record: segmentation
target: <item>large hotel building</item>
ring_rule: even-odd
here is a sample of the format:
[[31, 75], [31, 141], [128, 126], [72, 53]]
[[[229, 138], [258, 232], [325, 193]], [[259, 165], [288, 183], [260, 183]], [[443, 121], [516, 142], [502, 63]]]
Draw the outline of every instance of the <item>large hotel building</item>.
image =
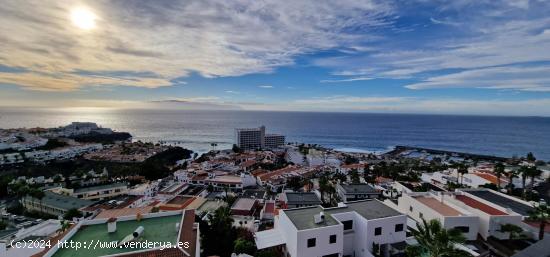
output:
[[285, 145], [285, 139], [284, 135], [274, 134], [265, 134], [265, 126], [261, 126], [257, 128], [239, 128], [235, 129], [235, 144], [240, 148], [244, 150], [268, 149], [275, 148]]

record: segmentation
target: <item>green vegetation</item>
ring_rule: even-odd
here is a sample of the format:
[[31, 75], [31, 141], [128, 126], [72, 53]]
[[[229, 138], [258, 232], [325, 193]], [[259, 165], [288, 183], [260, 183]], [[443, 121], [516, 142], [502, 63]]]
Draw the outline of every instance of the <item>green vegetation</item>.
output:
[[549, 206], [545, 204], [540, 204], [542, 205], [535, 206], [535, 208], [529, 215], [529, 220], [540, 223], [539, 224], [539, 240], [543, 240], [545, 232], [545, 228], [550, 218], [550, 208]]
[[63, 217], [66, 220], [74, 220], [72, 219], [76, 217], [78, 218], [83, 216], [82, 211], [81, 213], [78, 209], [72, 208], [67, 211]]
[[66, 142], [61, 141], [57, 139], [48, 139], [47, 143], [43, 146], [36, 149], [39, 150], [51, 150], [57, 148], [64, 147], [68, 145]]
[[460, 250], [455, 247], [455, 243], [463, 243], [465, 240], [460, 231], [455, 229], [448, 230], [442, 227], [441, 223], [437, 220], [431, 220], [428, 222], [422, 219], [422, 224], [417, 224], [417, 230], [412, 229], [412, 233], [419, 245], [409, 246], [406, 249], [407, 256], [443, 257], [472, 256], [464, 251]]
[[112, 144], [118, 141], [125, 141], [131, 138], [132, 137], [130, 133], [124, 132], [114, 132], [110, 134], [104, 134], [96, 132], [91, 132], [91, 133], [80, 135], [72, 136], [69, 138], [73, 139], [78, 142], [91, 143], [96, 142], [94, 143]]

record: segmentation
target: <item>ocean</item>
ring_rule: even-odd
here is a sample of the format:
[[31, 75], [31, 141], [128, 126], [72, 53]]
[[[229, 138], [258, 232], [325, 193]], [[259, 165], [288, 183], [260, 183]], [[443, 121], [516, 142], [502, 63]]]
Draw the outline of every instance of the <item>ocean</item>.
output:
[[218, 143], [217, 149], [231, 148], [234, 137], [234, 127], [254, 127], [265, 125], [268, 133], [278, 133], [286, 135], [288, 142], [299, 142], [317, 144], [332, 148], [350, 151], [381, 152], [389, 150], [396, 145], [404, 145], [506, 157], [523, 156], [528, 152], [533, 152], [538, 159], [550, 160], [550, 118], [536, 117], [504, 117], [482, 116], [436, 115], [350, 113], [278, 112], [246, 111], [168, 110], [107, 109], [89, 108], [65, 109], [5, 109], [0, 109], [0, 128], [33, 127], [54, 127], [66, 125], [73, 121], [88, 121], [120, 131], [130, 132], [136, 140], [155, 142], [162, 140], [177, 143], [182, 146], [198, 152], [204, 152], [211, 149], [211, 143]]

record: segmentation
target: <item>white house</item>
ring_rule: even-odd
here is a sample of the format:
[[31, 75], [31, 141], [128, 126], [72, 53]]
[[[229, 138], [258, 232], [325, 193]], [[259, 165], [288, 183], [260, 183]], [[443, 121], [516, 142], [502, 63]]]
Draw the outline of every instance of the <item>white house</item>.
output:
[[275, 218], [274, 229], [255, 233], [255, 239], [258, 250], [270, 247], [281, 247], [286, 256], [295, 257], [309, 256], [314, 257], [334, 257], [345, 256], [368, 257], [374, 256], [372, 252], [376, 248], [380, 249], [381, 255], [386, 256], [395, 251], [391, 244], [404, 242], [406, 237], [406, 216], [376, 200], [345, 203], [333, 208], [324, 208], [320, 206], [314, 206], [294, 209], [282, 210]]
[[427, 221], [434, 219], [438, 220], [445, 229], [457, 229], [461, 231], [467, 240], [476, 240], [479, 229], [479, 224], [478, 217], [473, 213], [459, 207], [455, 204], [444, 200], [444, 196], [442, 192], [437, 195], [427, 192], [418, 192], [414, 193], [404, 193], [398, 200], [398, 207], [401, 212], [405, 213], [416, 221], [421, 223], [423, 219]]

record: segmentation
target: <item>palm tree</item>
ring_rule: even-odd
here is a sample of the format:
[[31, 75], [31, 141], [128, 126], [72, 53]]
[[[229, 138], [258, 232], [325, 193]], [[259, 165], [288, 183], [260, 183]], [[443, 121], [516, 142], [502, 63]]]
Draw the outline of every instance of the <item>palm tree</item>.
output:
[[530, 188], [533, 188], [534, 184], [535, 177], [536, 178], [538, 178], [542, 173], [542, 171], [538, 169], [534, 166], [532, 167], [530, 167], [530, 171], [528, 175], [529, 175], [530, 181]]
[[462, 164], [458, 167], [457, 172], [460, 176], [460, 185], [464, 184], [463, 183], [463, 178], [464, 174], [467, 174], [468, 172], [468, 166], [464, 164]]
[[540, 240], [544, 239], [545, 227], [547, 223], [550, 218], [550, 208], [548, 205], [544, 204], [539, 204], [541, 205], [535, 206], [534, 210], [529, 213], [529, 217], [528, 219], [535, 222], [539, 222], [539, 240]]
[[542, 172], [535, 167], [527, 166], [522, 166], [519, 170], [519, 172], [521, 176], [522, 182], [523, 197], [525, 200], [527, 191], [526, 188], [526, 180], [527, 178], [531, 178], [530, 185], [531, 188], [534, 182], [534, 178], [539, 177]]
[[516, 225], [512, 224], [502, 224], [499, 230], [497, 231], [505, 233], [509, 233], [510, 235], [509, 239], [518, 239], [523, 238], [522, 236], [523, 230], [522, 228]]
[[57, 230], [58, 233], [62, 233], [66, 231], [70, 226], [71, 224], [66, 220], [61, 220], [60, 223], [61, 227]]
[[417, 230], [412, 229], [412, 234], [418, 242], [418, 245], [412, 246], [408, 246], [406, 250], [407, 256], [439, 257], [470, 256], [467, 252], [461, 250], [456, 248], [454, 244], [463, 243], [465, 239], [459, 230], [453, 229], [448, 230], [442, 227], [441, 223], [437, 220], [431, 220], [428, 222], [422, 218], [422, 224], [417, 224]]
[[501, 186], [501, 182], [500, 180], [503, 174], [504, 176], [505, 172], [505, 166], [501, 163], [499, 162], [494, 165], [493, 171], [495, 175], [497, 178], [497, 187], [500, 191]]
[[509, 179], [508, 190], [507, 194], [511, 194], [512, 187], [515, 185], [511, 182], [513, 182], [513, 178], [519, 177], [518, 176], [519, 171], [515, 170], [511, 170], [511, 171], [507, 173], [508, 181]]
[[324, 202], [324, 194], [328, 189], [328, 178], [324, 175], [319, 178], [319, 189], [321, 197], [321, 202], [325, 203]]

